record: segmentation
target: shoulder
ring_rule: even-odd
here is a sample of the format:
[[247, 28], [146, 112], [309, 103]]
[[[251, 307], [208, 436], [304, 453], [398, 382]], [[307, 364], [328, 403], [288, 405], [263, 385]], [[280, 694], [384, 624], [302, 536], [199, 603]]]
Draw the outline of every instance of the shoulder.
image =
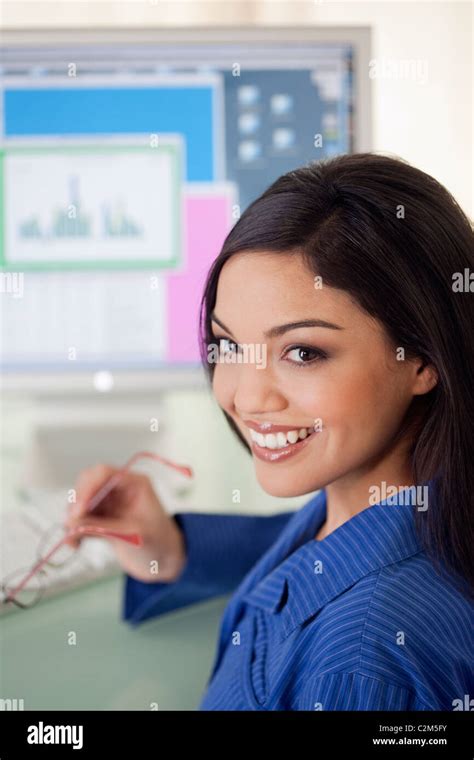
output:
[[327, 700], [332, 693], [352, 693], [358, 703], [399, 705], [404, 707], [369, 707], [364, 709], [451, 709], [453, 701], [474, 690], [472, 655], [474, 648], [474, 604], [459, 592], [451, 577], [436, 570], [423, 551], [399, 562], [384, 567], [366, 576], [326, 604], [314, 620], [308, 622], [306, 634], [310, 637], [306, 699], [313, 688], [312, 699], [317, 691]]

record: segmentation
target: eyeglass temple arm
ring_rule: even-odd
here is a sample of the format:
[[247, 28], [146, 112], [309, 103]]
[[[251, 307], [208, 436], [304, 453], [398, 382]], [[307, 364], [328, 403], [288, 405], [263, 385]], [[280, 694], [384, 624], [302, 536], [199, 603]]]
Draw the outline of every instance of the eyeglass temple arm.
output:
[[113, 489], [120, 481], [122, 477], [133, 465], [138, 459], [145, 458], [150, 458], [160, 462], [180, 472], [187, 477], [193, 477], [193, 472], [191, 467], [177, 464], [159, 455], [146, 451], [141, 451], [136, 453], [128, 460], [126, 464], [117, 471], [94, 495], [89, 502], [87, 510], [88, 513], [94, 510], [98, 505]]

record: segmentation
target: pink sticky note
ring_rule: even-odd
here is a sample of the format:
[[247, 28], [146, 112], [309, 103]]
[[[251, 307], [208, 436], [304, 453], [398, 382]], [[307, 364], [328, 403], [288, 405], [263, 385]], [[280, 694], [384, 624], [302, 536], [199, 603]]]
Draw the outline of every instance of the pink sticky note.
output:
[[229, 188], [221, 190], [210, 187], [208, 191], [193, 190], [190, 184], [184, 198], [184, 223], [185, 255], [186, 261], [183, 273], [171, 274], [166, 277], [168, 309], [168, 345], [167, 360], [173, 363], [200, 362], [198, 343], [199, 304], [202, 297], [205, 280], [212, 263], [219, 253], [223, 243], [231, 227], [233, 195]]

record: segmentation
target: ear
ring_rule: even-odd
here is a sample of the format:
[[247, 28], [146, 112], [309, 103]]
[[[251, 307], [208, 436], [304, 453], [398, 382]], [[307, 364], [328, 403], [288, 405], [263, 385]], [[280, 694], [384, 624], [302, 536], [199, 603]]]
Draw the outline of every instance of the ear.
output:
[[422, 395], [427, 393], [433, 389], [437, 385], [439, 378], [436, 368], [426, 360], [421, 358], [416, 360], [415, 365], [415, 373], [413, 389], [413, 395]]

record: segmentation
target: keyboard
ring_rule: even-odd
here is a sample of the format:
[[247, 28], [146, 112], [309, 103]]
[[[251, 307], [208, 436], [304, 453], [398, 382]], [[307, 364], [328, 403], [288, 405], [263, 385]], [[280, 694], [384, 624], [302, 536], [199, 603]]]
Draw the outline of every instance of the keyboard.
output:
[[[37, 559], [39, 542], [45, 532], [55, 524], [63, 522], [67, 508], [64, 491], [60, 492], [35, 489], [23, 489], [22, 494], [22, 502], [14, 509], [0, 513], [0, 580], [22, 568], [30, 568]], [[123, 572], [107, 539], [92, 537], [85, 537], [71, 560], [61, 567], [44, 567], [43, 586], [43, 599], [78, 587], [98, 579], [118, 574]], [[0, 615], [19, 608], [11, 604], [0, 604]]]

